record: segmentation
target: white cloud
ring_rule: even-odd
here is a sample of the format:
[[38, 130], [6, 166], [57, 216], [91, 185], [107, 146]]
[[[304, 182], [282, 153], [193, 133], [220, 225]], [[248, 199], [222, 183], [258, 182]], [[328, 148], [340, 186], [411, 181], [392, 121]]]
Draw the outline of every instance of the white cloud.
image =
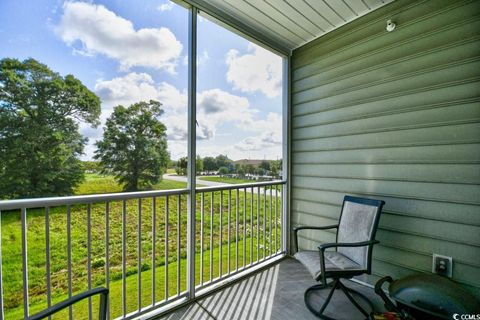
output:
[[168, 11], [172, 10], [174, 5], [172, 2], [167, 0], [166, 2], [158, 6], [157, 5], [157, 10], [162, 11], [160, 12]]
[[244, 92], [251, 93], [258, 91], [264, 93], [267, 97], [272, 98], [276, 97], [281, 93], [282, 81], [282, 61], [280, 57], [254, 44], [249, 44], [248, 49], [249, 53], [242, 55], [236, 50], [230, 49], [226, 56], [226, 61], [228, 68], [226, 76], [228, 82], [232, 84], [234, 89]]
[[248, 99], [228, 93], [220, 89], [211, 89], [199, 93], [197, 97], [197, 120], [199, 128], [197, 128], [197, 135], [199, 139], [209, 139], [213, 138], [219, 125], [225, 123], [230, 122], [238, 128], [241, 128], [252, 121], [255, 111], [250, 106]]
[[140, 101], [157, 100], [162, 103], [162, 108], [171, 111], [178, 111], [185, 113], [187, 109], [187, 94], [186, 90], [180, 91], [174, 86], [166, 82], [162, 82], [158, 86], [148, 73], [140, 73], [132, 72], [124, 76], [114, 78], [110, 80], [98, 80], [95, 86], [95, 91], [101, 98], [103, 106], [112, 107], [119, 104], [127, 106]]
[[265, 119], [256, 119], [249, 122], [245, 123], [245, 128], [250, 131], [254, 132], [258, 132], [273, 131], [278, 132], [280, 135], [282, 128], [282, 116], [277, 113], [269, 112]]
[[259, 151], [268, 148], [282, 145], [282, 118], [280, 114], [274, 113], [269, 113], [266, 119], [252, 121], [252, 122], [248, 124], [248, 129], [259, 133], [255, 136], [250, 136], [235, 144], [235, 148], [241, 151]]
[[61, 19], [56, 31], [64, 42], [72, 46], [74, 51], [86, 55], [92, 56], [96, 54], [102, 54], [119, 62], [121, 70], [127, 70], [133, 67], [148, 67], [165, 70], [171, 73], [175, 73], [175, 68], [183, 47], [172, 32], [167, 28], [144, 28], [135, 30], [132, 22], [117, 15], [102, 5], [98, 5], [82, 2], [65, 2]]
[[281, 140], [275, 132], [265, 132], [255, 136], [247, 137], [235, 145], [235, 148], [242, 151], [257, 151], [276, 146], [281, 144]]
[[159, 86], [157, 90], [158, 90], [158, 99], [162, 104], [164, 108], [180, 111], [178, 112], [182, 113], [187, 113], [187, 106], [188, 102], [187, 91], [185, 89], [181, 91], [174, 86], [166, 82], [162, 82]]
[[95, 91], [100, 97], [104, 107], [106, 107], [110, 109], [117, 105], [121, 104], [125, 106], [141, 101], [147, 101], [151, 99], [158, 99], [158, 91], [151, 76], [145, 73], [137, 73], [133, 72], [121, 77], [117, 77], [110, 80], [98, 80], [95, 86]]
[[[212, 89], [198, 93], [197, 98], [197, 139], [202, 140], [206, 140], [213, 139], [216, 135], [217, 128], [221, 125], [229, 122], [238, 127], [246, 126], [251, 123], [255, 112], [249, 105], [248, 99], [234, 95], [219, 89]], [[181, 91], [168, 84], [164, 83], [159, 88], [159, 96], [158, 100], [162, 102], [166, 111], [165, 121], [168, 129], [169, 139], [176, 140], [187, 140], [187, 95], [186, 91]]]

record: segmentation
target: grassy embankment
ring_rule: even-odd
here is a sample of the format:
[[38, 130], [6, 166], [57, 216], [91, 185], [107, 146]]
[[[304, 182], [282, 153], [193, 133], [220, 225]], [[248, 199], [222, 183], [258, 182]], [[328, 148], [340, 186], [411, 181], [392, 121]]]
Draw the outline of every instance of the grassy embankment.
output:
[[[5, 319], [19, 319], [23, 318], [22, 299], [21, 242], [20, 216], [18, 211], [2, 212], [2, 242]], [[28, 263], [30, 304], [32, 314], [46, 307], [45, 236], [45, 209], [33, 209], [28, 211]], [[52, 291], [53, 303], [65, 299], [68, 286], [67, 271], [66, 207], [50, 208], [50, 234]], [[109, 203], [110, 233], [109, 251], [110, 255], [111, 317], [117, 317], [121, 314], [122, 260], [122, 225], [121, 202]], [[254, 194], [254, 211], [250, 212], [251, 194], [239, 192], [239, 266], [243, 264], [243, 242], [247, 243], [245, 250], [248, 264], [250, 253], [249, 241], [254, 241], [253, 257], [256, 257], [257, 241], [260, 245], [260, 256], [263, 256], [263, 197], [258, 198]], [[74, 294], [87, 289], [87, 207], [83, 205], [71, 206], [72, 264], [72, 281]], [[138, 200], [127, 201], [127, 312], [134, 311], [137, 306], [138, 256], [137, 252], [138, 228]], [[95, 204], [91, 208], [92, 287], [105, 285], [105, 204]], [[152, 223], [153, 203], [152, 199], [143, 199], [140, 205], [142, 209], [141, 234], [142, 306], [151, 304], [152, 251]], [[219, 245], [223, 248], [222, 256], [223, 274], [227, 271], [228, 192], [223, 192], [222, 217], [222, 245], [219, 240], [220, 218], [220, 192], [215, 192], [213, 204], [213, 278], [219, 276]], [[165, 229], [166, 221], [165, 208], [166, 204], [165, 197], [158, 197], [155, 204], [156, 218], [156, 281], [157, 285], [156, 300], [159, 301], [165, 298]], [[177, 268], [178, 206], [178, 196], [170, 196], [169, 201], [169, 215], [168, 219], [169, 267], [169, 296], [176, 294], [177, 286], [176, 272]], [[78, 188], [77, 193], [95, 193], [116, 192], [122, 190], [111, 177], [92, 175]], [[181, 196], [180, 201], [181, 206], [180, 219], [180, 262], [182, 278], [180, 290], [185, 290], [186, 224], [186, 196]], [[210, 260], [209, 242], [210, 236], [210, 217], [211, 207], [210, 194], [206, 195], [204, 203], [205, 212], [204, 223], [204, 280], [209, 280]], [[230, 223], [231, 233], [231, 268], [235, 268], [236, 200], [232, 192]], [[266, 253], [269, 254], [270, 228], [275, 225], [274, 217], [270, 215], [270, 199], [266, 200]], [[170, 181], [163, 181], [155, 188], [160, 189], [183, 188], [185, 183]], [[86, 303], [74, 307], [75, 319], [85, 319], [87, 314]], [[200, 201], [197, 199], [197, 252], [200, 252]], [[247, 237], [243, 240], [243, 205], [245, 197], [247, 202], [245, 221]], [[257, 204], [260, 200], [259, 229], [257, 225]], [[94, 309], [98, 304], [98, 300], [94, 299]], [[277, 244], [279, 245], [280, 232], [278, 231]], [[275, 197], [271, 207], [275, 208]], [[64, 312], [58, 319], [66, 317]], [[197, 254], [197, 265], [199, 265], [199, 255]], [[277, 199], [279, 209], [281, 199]], [[260, 238], [255, 238], [258, 230]], [[253, 221], [249, 220], [253, 213]]]
[[[118, 184], [115, 180], [113, 176], [104, 175], [98, 174], [86, 174], [86, 178], [84, 182], [78, 186], [75, 190], [75, 194], [79, 195], [94, 194], [113, 193], [118, 192], [122, 192], [122, 186]], [[181, 182], [170, 180], [166, 180], [164, 179], [160, 182], [151, 188], [157, 190], [162, 190], [177, 189], [186, 188], [187, 184], [185, 182]]]

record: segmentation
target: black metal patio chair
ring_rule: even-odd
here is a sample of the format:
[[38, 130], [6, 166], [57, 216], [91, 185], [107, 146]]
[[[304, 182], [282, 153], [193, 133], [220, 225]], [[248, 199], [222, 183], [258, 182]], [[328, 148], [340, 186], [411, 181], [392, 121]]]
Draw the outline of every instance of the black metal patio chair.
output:
[[[345, 196], [343, 202], [339, 223], [335, 225], [323, 226], [299, 226], [294, 228], [295, 246], [296, 252], [294, 257], [304, 265], [312, 275], [315, 280], [321, 283], [308, 288], [304, 296], [306, 306], [315, 315], [323, 319], [334, 319], [323, 314], [331, 299], [335, 289], [341, 289], [354, 306], [368, 319], [369, 313], [353, 298], [352, 293], [357, 295], [367, 302], [370, 307], [372, 306], [368, 298], [356, 291], [345, 286], [340, 280], [371, 273], [372, 249], [379, 241], [375, 240], [375, 236], [384, 201], [349, 196]], [[320, 245], [317, 250], [298, 251], [298, 231], [310, 229], [317, 230], [337, 229], [336, 243], [328, 243]], [[332, 287], [326, 300], [318, 310], [313, 307], [308, 298], [312, 292], [324, 289], [328, 287]], [[334, 247], [335, 251], [326, 250]], [[334, 280], [327, 284], [327, 279]]]
[[27, 318], [26, 320], [37, 320], [44, 319], [82, 300], [86, 299], [95, 295], [100, 295], [99, 320], [107, 320], [107, 306], [108, 300], [109, 290], [103, 287], [99, 287], [81, 293], [74, 296], [70, 298], [60, 302], [50, 307]]

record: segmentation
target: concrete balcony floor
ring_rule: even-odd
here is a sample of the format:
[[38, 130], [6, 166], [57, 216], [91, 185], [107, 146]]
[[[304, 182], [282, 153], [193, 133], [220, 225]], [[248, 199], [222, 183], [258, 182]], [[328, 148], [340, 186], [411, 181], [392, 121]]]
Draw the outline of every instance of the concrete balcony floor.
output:
[[[162, 317], [161, 320], [191, 320], [207, 320], [216, 319], [220, 320], [241, 319], [265, 319], [286, 320], [303, 319], [310, 320], [317, 319], [304, 305], [304, 293], [305, 289], [316, 283], [304, 267], [298, 262], [291, 258], [287, 258], [274, 265], [210, 295]], [[355, 309], [345, 296], [341, 290], [337, 290], [326, 310], [326, 315], [340, 319], [364, 319], [361, 313]], [[345, 279], [344, 284], [351, 288], [359, 291], [369, 297], [377, 311], [384, 310], [382, 300], [374, 293], [373, 289]], [[316, 300], [320, 306], [328, 294], [328, 289], [317, 294]]]

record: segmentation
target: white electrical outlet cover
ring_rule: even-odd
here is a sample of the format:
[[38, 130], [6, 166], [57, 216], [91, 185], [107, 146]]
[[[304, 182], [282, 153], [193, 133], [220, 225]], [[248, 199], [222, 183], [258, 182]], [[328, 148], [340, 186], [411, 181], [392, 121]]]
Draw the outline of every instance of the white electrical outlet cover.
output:
[[453, 262], [452, 257], [437, 254], [433, 254], [432, 263], [432, 273], [436, 274], [435, 269], [435, 261], [437, 257], [440, 258], [445, 259], [449, 261], [449, 267], [448, 271], [446, 275], [448, 278], [452, 278], [453, 272]]

